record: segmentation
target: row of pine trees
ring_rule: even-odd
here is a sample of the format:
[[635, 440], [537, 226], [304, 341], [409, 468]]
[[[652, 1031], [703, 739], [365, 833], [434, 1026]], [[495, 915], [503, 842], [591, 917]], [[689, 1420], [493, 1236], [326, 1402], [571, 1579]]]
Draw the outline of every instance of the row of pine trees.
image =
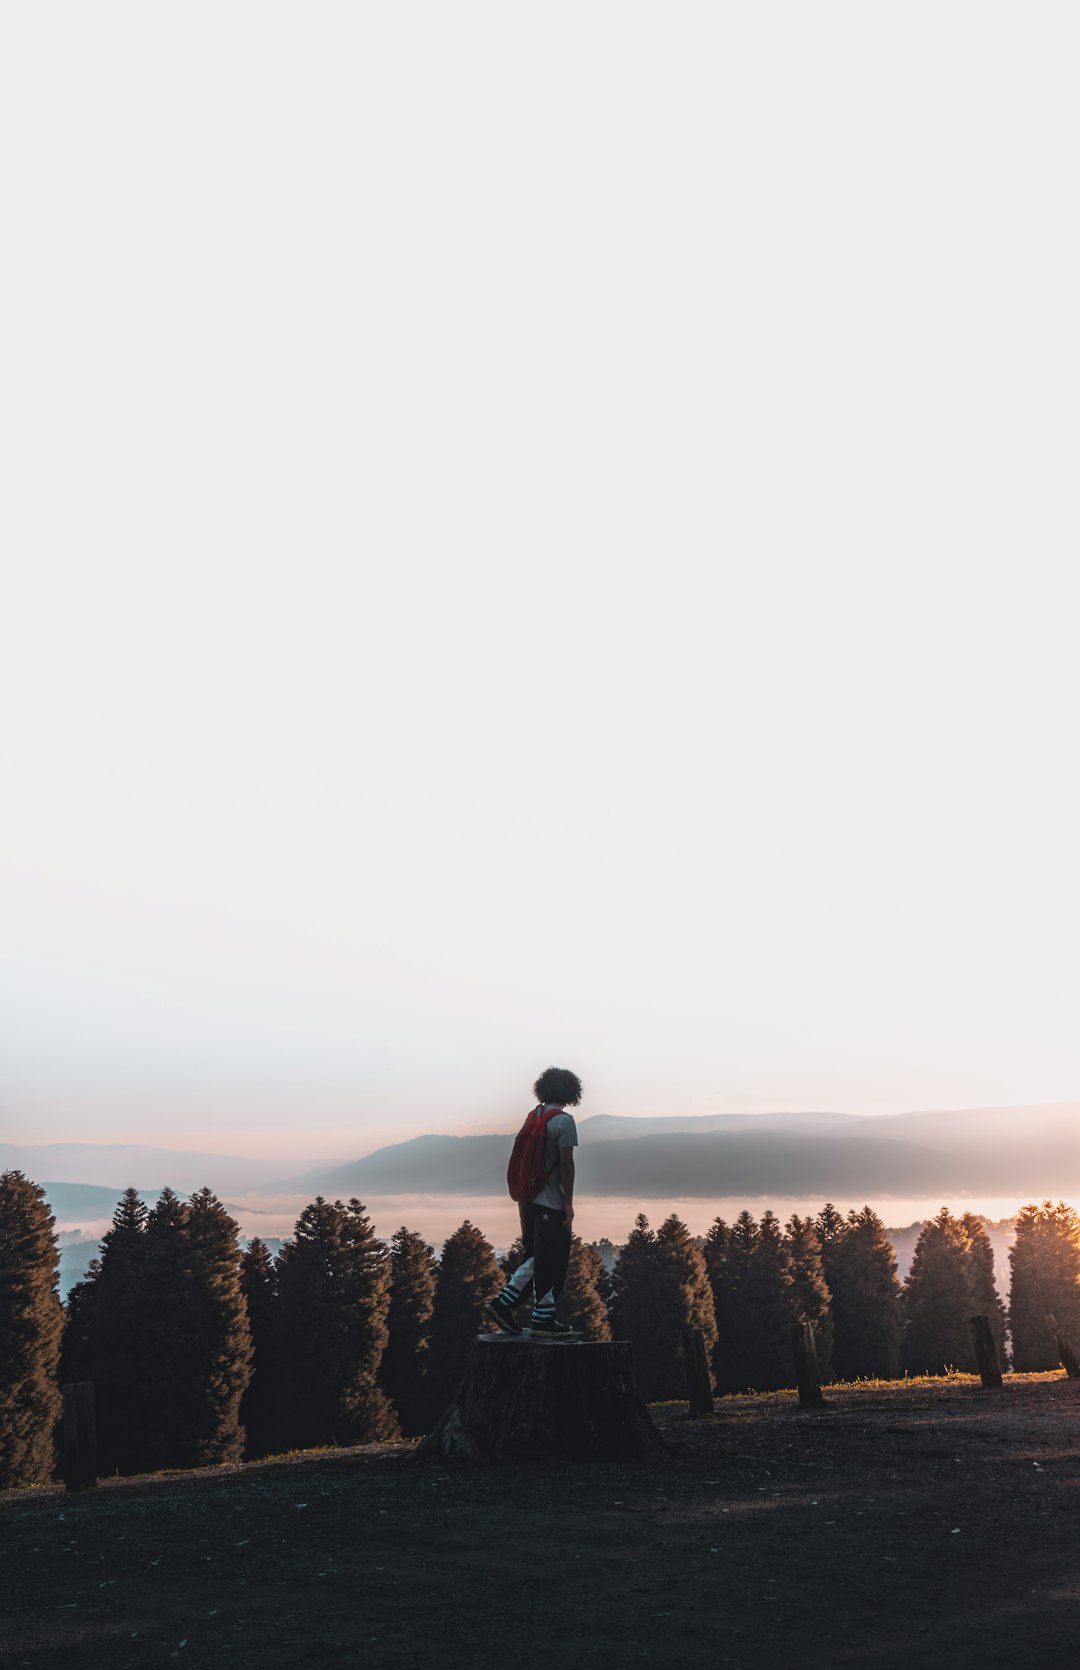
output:
[[[474, 1336], [486, 1326], [482, 1310], [522, 1255], [515, 1245], [501, 1262], [479, 1228], [466, 1221], [445, 1243], [439, 1260], [421, 1236], [405, 1227], [381, 1242], [359, 1200], [311, 1203], [276, 1259], [259, 1239], [242, 1248], [237, 1224], [206, 1188], [184, 1201], [168, 1189], [150, 1209], [133, 1189], [125, 1194], [89, 1271], [62, 1306], [56, 1292], [57, 1250], [52, 1217], [41, 1189], [17, 1172], [0, 1176], [0, 1487], [45, 1481], [54, 1473], [60, 1384], [90, 1379], [96, 1387], [100, 1471], [130, 1473], [234, 1461], [294, 1449], [373, 1442], [427, 1431], [454, 1395]], [[631, 1339], [640, 1389], [652, 1401], [681, 1398], [684, 1387], [678, 1340], [684, 1326], [702, 1328], [719, 1393], [778, 1389], [791, 1385], [790, 1324], [801, 1317], [814, 1322], [823, 1377], [840, 1380], [975, 1369], [968, 1318], [987, 1314], [1004, 1363], [1007, 1325], [1015, 1370], [1053, 1368], [1058, 1360], [1045, 1320], [1048, 1311], [1080, 1342], [1080, 1217], [1065, 1204], [1024, 1207], [1011, 1253], [1011, 1300], [1008, 1318], [996, 1289], [992, 1248], [982, 1218], [942, 1211], [922, 1229], [903, 1285], [884, 1224], [869, 1207], [843, 1216], [829, 1204], [815, 1217], [717, 1219], [701, 1241], [674, 1215], [654, 1231], [641, 1215], [621, 1250], [574, 1240], [560, 1315], [592, 1340]]]

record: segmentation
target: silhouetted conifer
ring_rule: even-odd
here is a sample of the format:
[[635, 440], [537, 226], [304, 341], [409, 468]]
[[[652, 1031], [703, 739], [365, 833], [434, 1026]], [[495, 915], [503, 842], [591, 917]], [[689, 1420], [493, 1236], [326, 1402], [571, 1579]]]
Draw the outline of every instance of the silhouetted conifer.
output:
[[238, 1226], [212, 1191], [205, 1187], [191, 1195], [185, 1221], [186, 1263], [191, 1327], [183, 1357], [177, 1366], [176, 1381], [181, 1393], [176, 1452], [181, 1466], [221, 1464], [241, 1459], [245, 1438], [239, 1411], [251, 1374], [252, 1350], [246, 1303], [241, 1283]]
[[[523, 1239], [518, 1235], [503, 1254], [497, 1258], [498, 1267], [502, 1276], [507, 1279], [524, 1261], [525, 1256]], [[533, 1291], [530, 1287], [529, 1291], [530, 1297]]]
[[190, 1284], [187, 1236], [188, 1205], [167, 1187], [147, 1215], [141, 1243], [142, 1262], [138, 1279], [140, 1351], [137, 1376], [144, 1402], [120, 1460], [120, 1472], [143, 1472], [195, 1464], [191, 1458], [187, 1419], [190, 1388], [185, 1376], [185, 1357], [195, 1338], [198, 1319], [197, 1293]]
[[642, 1379], [639, 1346], [659, 1324], [660, 1302], [656, 1237], [644, 1214], [638, 1214], [625, 1244], [619, 1249], [613, 1275], [613, 1294], [611, 1306], [611, 1322], [614, 1339], [633, 1342], [636, 1377], [644, 1396], [652, 1396], [647, 1379], [652, 1365], [646, 1365], [646, 1379]]
[[740, 1297], [751, 1257], [758, 1241], [758, 1226], [751, 1213], [745, 1208], [729, 1228], [722, 1219], [716, 1219], [705, 1239], [704, 1253], [712, 1287], [718, 1340], [712, 1357], [717, 1390], [723, 1394], [745, 1389], [749, 1365], [744, 1325], [740, 1317]]
[[613, 1295], [613, 1275], [617, 1252], [609, 1238], [603, 1237], [591, 1244], [596, 1252], [600, 1261], [600, 1273], [597, 1278], [597, 1289], [609, 1314]]
[[774, 1390], [792, 1385], [794, 1374], [790, 1328], [796, 1314], [794, 1277], [790, 1252], [775, 1214], [769, 1209], [762, 1216], [746, 1264], [744, 1277], [740, 1280], [734, 1308], [733, 1329], [729, 1352], [724, 1356], [727, 1377], [735, 1382], [734, 1390]]
[[60, 1411], [58, 1372], [63, 1316], [55, 1290], [59, 1259], [53, 1217], [41, 1188], [16, 1170], [0, 1174], [0, 1488], [47, 1483], [54, 1468], [54, 1432]]
[[610, 1287], [601, 1257], [594, 1246], [584, 1242], [575, 1233], [571, 1241], [571, 1250], [566, 1283], [558, 1304], [558, 1315], [562, 1322], [579, 1331], [590, 1341], [603, 1342], [612, 1339], [607, 1307], [602, 1292], [604, 1286]]
[[1021, 1372], [1055, 1368], [1059, 1364], [1056, 1346], [1045, 1319], [1052, 1312], [1076, 1348], [1080, 1348], [1080, 1219], [1070, 1206], [1046, 1200], [1041, 1206], [1027, 1205], [1018, 1214], [1015, 1240], [1009, 1254], [1012, 1275], [1009, 1314], [1013, 1369]]
[[70, 1288], [64, 1308], [64, 1318], [59, 1375], [61, 1385], [72, 1382], [93, 1380], [95, 1371], [94, 1352], [97, 1292], [101, 1268], [100, 1259], [96, 1258], [90, 1261], [84, 1278]]
[[97, 1276], [88, 1278], [94, 1286], [80, 1301], [92, 1333], [99, 1471], [103, 1473], [138, 1471], [149, 1446], [149, 1430], [155, 1419], [146, 1327], [145, 1275], [146, 1271], [145, 1228], [149, 1211], [135, 1189], [126, 1190], [116, 1208], [110, 1229], [103, 1238]]
[[999, 1362], [1003, 1369], [1006, 1365], [1006, 1312], [996, 1286], [993, 1247], [986, 1229], [986, 1218], [969, 1212], [963, 1215], [961, 1222], [968, 1239], [968, 1262], [971, 1285], [971, 1315], [986, 1314], [997, 1347]]
[[724, 1349], [724, 1342], [730, 1336], [731, 1322], [731, 1292], [727, 1277], [727, 1257], [731, 1236], [730, 1228], [723, 1218], [718, 1216], [710, 1227], [705, 1237], [702, 1249], [713, 1297], [714, 1316], [717, 1332], [717, 1342], [713, 1352], [712, 1368], [719, 1387], [719, 1359]]
[[713, 1354], [717, 1337], [712, 1291], [702, 1249], [679, 1217], [672, 1213], [658, 1229], [656, 1239], [658, 1327], [647, 1340], [635, 1342], [635, 1368], [646, 1395], [660, 1401], [685, 1398], [686, 1381], [681, 1352], [682, 1329], [689, 1326], [700, 1328], [704, 1339], [707, 1361]]
[[284, 1246], [278, 1261], [283, 1420], [288, 1445], [298, 1448], [371, 1442], [394, 1436], [398, 1427], [394, 1412], [376, 1379], [386, 1344], [390, 1281], [389, 1253], [377, 1237], [359, 1200], [328, 1202], [320, 1196], [301, 1213], [292, 1239]]
[[427, 1378], [431, 1362], [431, 1335], [437, 1267], [433, 1250], [420, 1235], [402, 1226], [392, 1238], [389, 1246], [391, 1275], [387, 1344], [379, 1371], [380, 1384], [397, 1411], [401, 1430], [407, 1437], [423, 1433], [427, 1420]]
[[240, 1256], [240, 1282], [245, 1301], [251, 1338], [252, 1356], [251, 1375], [240, 1406], [240, 1421], [245, 1433], [245, 1457], [252, 1459], [274, 1453], [280, 1448], [280, 1405], [281, 1393], [277, 1313], [278, 1275], [270, 1250], [262, 1238], [254, 1237]]
[[844, 1218], [831, 1202], [827, 1202], [819, 1213], [815, 1221], [815, 1228], [822, 1253], [826, 1279], [828, 1284], [828, 1262], [832, 1248], [840, 1243], [846, 1233], [847, 1225]]
[[[899, 1372], [900, 1319], [900, 1288], [896, 1273], [896, 1261], [881, 1219], [867, 1206], [860, 1212], [850, 1211], [838, 1238], [830, 1221], [826, 1223], [823, 1250], [824, 1269], [831, 1293], [834, 1328], [833, 1366], [837, 1379], [892, 1378]], [[817, 1227], [821, 1238], [824, 1214], [820, 1214]]]
[[488, 1331], [483, 1306], [500, 1291], [504, 1281], [491, 1245], [477, 1227], [467, 1220], [444, 1243], [437, 1273], [432, 1324], [432, 1363], [428, 1381], [425, 1415], [428, 1427], [450, 1403], [464, 1375], [466, 1361], [478, 1333]]
[[786, 1240], [791, 1257], [796, 1320], [805, 1319], [814, 1325], [817, 1361], [821, 1380], [831, 1379], [833, 1330], [830, 1292], [825, 1278], [820, 1239], [813, 1217], [793, 1214], [786, 1225]]
[[917, 1240], [902, 1296], [903, 1330], [900, 1361], [907, 1372], [939, 1374], [954, 1369], [969, 1372], [976, 1368], [969, 1321], [973, 1311], [974, 1272], [970, 1258], [970, 1239], [962, 1223], [943, 1207], [937, 1216], [924, 1224]]

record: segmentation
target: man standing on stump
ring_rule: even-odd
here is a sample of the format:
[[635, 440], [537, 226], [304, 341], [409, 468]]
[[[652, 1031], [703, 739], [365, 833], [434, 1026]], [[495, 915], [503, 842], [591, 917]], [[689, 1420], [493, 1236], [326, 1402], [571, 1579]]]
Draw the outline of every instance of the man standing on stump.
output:
[[567, 1069], [547, 1068], [533, 1086], [539, 1104], [529, 1115], [516, 1140], [507, 1178], [511, 1194], [518, 1202], [525, 1259], [496, 1298], [485, 1306], [486, 1312], [503, 1332], [520, 1336], [523, 1331], [513, 1312], [532, 1285], [534, 1296], [529, 1337], [558, 1338], [571, 1337], [574, 1331], [556, 1319], [556, 1304], [565, 1282], [571, 1246], [575, 1168], [573, 1150], [579, 1144], [575, 1120], [565, 1109], [578, 1105], [583, 1091], [579, 1078]]

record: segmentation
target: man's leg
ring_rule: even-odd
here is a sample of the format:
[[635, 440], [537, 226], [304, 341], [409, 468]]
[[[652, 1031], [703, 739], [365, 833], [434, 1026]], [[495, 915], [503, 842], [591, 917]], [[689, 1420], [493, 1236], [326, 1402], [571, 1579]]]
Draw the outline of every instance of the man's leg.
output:
[[534, 1284], [535, 1296], [531, 1325], [533, 1331], [556, 1330], [559, 1326], [555, 1320], [556, 1303], [564, 1285], [568, 1267], [571, 1243], [571, 1232], [561, 1211], [538, 1207], [534, 1232]]
[[513, 1309], [525, 1295], [534, 1280], [535, 1259], [534, 1252], [535, 1220], [535, 1207], [526, 1204], [522, 1214], [523, 1243], [525, 1252], [524, 1262], [515, 1270], [495, 1299], [485, 1306], [485, 1311], [502, 1331], [519, 1334], [523, 1331], [513, 1316]]

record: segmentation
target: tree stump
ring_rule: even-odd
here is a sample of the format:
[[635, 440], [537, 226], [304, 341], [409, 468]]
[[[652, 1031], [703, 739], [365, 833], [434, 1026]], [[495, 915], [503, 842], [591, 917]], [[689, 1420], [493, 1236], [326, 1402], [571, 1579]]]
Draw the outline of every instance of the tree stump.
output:
[[970, 1318], [973, 1343], [982, 1386], [988, 1389], [998, 1389], [1003, 1385], [1002, 1373], [995, 1340], [987, 1314], [980, 1314]]
[[1053, 1313], [1047, 1313], [1046, 1320], [1053, 1335], [1060, 1362], [1070, 1379], [1080, 1379], [1080, 1362], [1072, 1345]]
[[822, 1407], [825, 1402], [822, 1392], [816, 1352], [816, 1339], [814, 1327], [810, 1321], [803, 1319], [791, 1325], [792, 1345], [799, 1404], [804, 1407]]
[[703, 1334], [699, 1327], [685, 1327], [681, 1334], [681, 1344], [686, 1382], [689, 1413], [692, 1417], [711, 1415], [714, 1407], [711, 1382]]
[[505, 1336], [484, 1335], [476, 1339], [456, 1398], [413, 1455], [417, 1463], [478, 1462], [505, 1459], [561, 1458], [626, 1460], [667, 1452], [635, 1382], [630, 1343], [543, 1343]]

